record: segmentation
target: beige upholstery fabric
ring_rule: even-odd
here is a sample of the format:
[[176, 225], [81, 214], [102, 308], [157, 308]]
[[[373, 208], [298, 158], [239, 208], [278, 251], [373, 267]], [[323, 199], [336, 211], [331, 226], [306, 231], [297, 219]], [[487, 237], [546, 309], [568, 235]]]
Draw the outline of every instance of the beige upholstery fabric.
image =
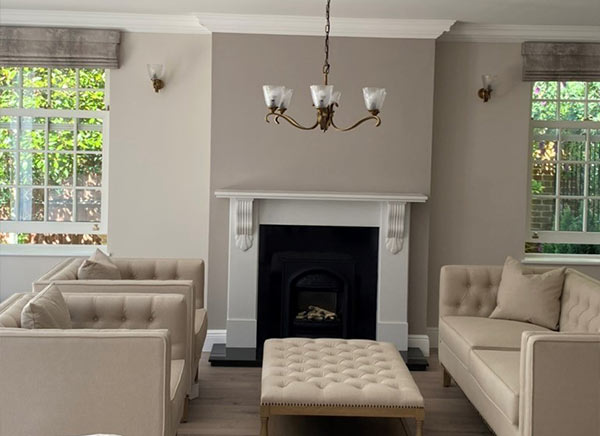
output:
[[560, 318], [560, 330], [566, 332], [577, 332], [600, 333], [600, 281], [596, 280], [577, 271], [568, 269], [566, 275], [563, 294], [561, 300], [562, 308]]
[[135, 436], [175, 436], [171, 422], [173, 418], [170, 397], [171, 362], [168, 332], [164, 330], [107, 331], [99, 330], [44, 330], [0, 329], [0, 385], [3, 393], [0, 397], [0, 434], [14, 436], [45, 435], [50, 436], [107, 433]]
[[600, 435], [600, 334], [548, 333], [530, 333], [523, 335], [522, 345], [520, 379], [521, 399], [520, 411], [522, 436], [579, 436]]
[[188, 343], [187, 306], [184, 296], [173, 294], [149, 294], [145, 295], [131, 294], [85, 294], [65, 293], [64, 297], [69, 309], [74, 329], [166, 329], [170, 331], [171, 354], [173, 359], [186, 359], [190, 362], [191, 356], [188, 351]]
[[29, 301], [24, 307], [21, 314], [21, 327], [28, 329], [70, 329], [72, 325], [68, 308], [62, 295], [58, 287], [54, 285], [50, 285], [44, 290], [33, 297]]
[[9, 328], [17, 328], [21, 327], [21, 314], [24, 307], [36, 294], [30, 293], [24, 294], [15, 294], [10, 297], [0, 305], [0, 327]]
[[208, 327], [208, 320], [207, 313], [206, 309], [196, 309], [195, 314], [194, 330], [195, 342], [195, 357], [197, 362], [201, 357], [202, 350], [206, 339]]
[[519, 381], [520, 351], [490, 350], [473, 350], [469, 369], [472, 375], [491, 399], [501, 410], [509, 421], [516, 425], [519, 419]]
[[265, 340], [263, 362], [261, 400], [261, 405], [281, 405], [365, 407], [423, 407], [424, 403], [420, 392], [396, 348], [394, 344], [363, 340], [318, 339], [288, 338]]
[[565, 268], [563, 267], [540, 274], [524, 274], [520, 262], [509, 256], [505, 263], [497, 295], [497, 306], [489, 317], [499, 319], [507, 319], [532, 323], [554, 330], [558, 328], [560, 309], [560, 299], [563, 288]]
[[121, 279], [121, 274], [118, 267], [112, 262], [111, 258], [100, 250], [96, 249], [95, 253], [90, 258], [83, 261], [79, 267], [77, 273], [77, 278], [81, 280], [117, 280]]
[[439, 328], [440, 340], [448, 344], [453, 351], [465, 366], [469, 366], [470, 354], [472, 349], [492, 349], [519, 350], [521, 343], [521, 334], [526, 331], [539, 331], [546, 332], [551, 331], [543, 327], [521, 322], [506, 320], [475, 317], [446, 316], [440, 319]]

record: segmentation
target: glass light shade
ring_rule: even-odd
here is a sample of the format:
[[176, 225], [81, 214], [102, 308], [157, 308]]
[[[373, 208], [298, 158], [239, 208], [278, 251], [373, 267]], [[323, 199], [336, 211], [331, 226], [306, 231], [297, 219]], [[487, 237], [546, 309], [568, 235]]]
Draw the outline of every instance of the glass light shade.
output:
[[485, 74], [481, 76], [482, 80], [483, 88], [488, 89], [486, 88], [490, 87], [493, 79], [493, 76], [489, 74]]
[[380, 88], [366, 87], [362, 89], [366, 108], [370, 111], [373, 110], [381, 110], [386, 96], [386, 92], [385, 88]]
[[147, 64], [147, 69], [150, 79], [162, 79], [162, 78], [164, 74], [164, 65], [162, 64]]
[[310, 88], [313, 103], [316, 108], [324, 108], [329, 106], [332, 101], [333, 89], [333, 85], [311, 85]]
[[287, 109], [289, 108], [293, 93], [293, 89], [286, 88], [283, 94], [283, 97], [281, 103], [279, 107], [282, 109]]
[[333, 93], [331, 103], [335, 103], [339, 105], [339, 104], [341, 97], [341, 93], [340, 91], [336, 91], [334, 92]]
[[264, 85], [263, 90], [266, 106], [271, 109], [280, 107], [283, 99], [286, 87], [278, 85]]

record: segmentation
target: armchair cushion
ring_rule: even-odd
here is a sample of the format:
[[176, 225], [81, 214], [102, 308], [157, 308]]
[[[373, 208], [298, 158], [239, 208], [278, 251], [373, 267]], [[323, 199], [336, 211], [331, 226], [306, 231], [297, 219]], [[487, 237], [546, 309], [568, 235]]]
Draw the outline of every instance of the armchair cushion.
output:
[[497, 295], [497, 306], [489, 318], [504, 319], [527, 322], [555, 330], [558, 329], [560, 310], [560, 298], [562, 293], [565, 274], [565, 268], [554, 269], [541, 274], [524, 274], [520, 262], [512, 257], [508, 257], [505, 263]]
[[21, 328], [21, 314], [24, 307], [36, 294], [30, 293], [24, 293], [22, 294], [15, 294], [0, 305], [0, 327], [9, 328]]
[[117, 280], [121, 279], [121, 274], [119, 269], [106, 254], [104, 254], [101, 250], [97, 249], [91, 257], [83, 261], [77, 271], [77, 278], [81, 280], [89, 280], [106, 279]]
[[50, 285], [43, 291], [33, 297], [29, 301], [24, 307], [21, 314], [21, 327], [28, 329], [72, 329], [72, 324], [70, 314], [66, 303], [59, 289], [54, 285]]

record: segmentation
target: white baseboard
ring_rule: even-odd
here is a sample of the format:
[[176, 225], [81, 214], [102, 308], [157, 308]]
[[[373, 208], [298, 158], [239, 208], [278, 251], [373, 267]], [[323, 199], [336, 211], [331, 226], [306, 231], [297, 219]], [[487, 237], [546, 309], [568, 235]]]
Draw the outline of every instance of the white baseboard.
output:
[[428, 335], [424, 335], [408, 334], [408, 347], [413, 348], [419, 348], [425, 357], [428, 357], [430, 353], [430, 341]]
[[206, 339], [203, 348], [202, 352], [210, 352], [214, 344], [222, 344], [226, 343], [226, 329], [208, 329]]
[[[427, 330], [427, 335], [408, 335], [408, 346], [420, 348], [425, 356], [429, 356], [429, 348], [437, 348], [438, 340], [438, 327], [429, 327]], [[226, 343], [226, 329], [209, 329], [207, 335], [202, 352], [210, 352], [215, 343]]]
[[438, 348], [439, 338], [439, 331], [438, 327], [428, 327], [427, 330], [427, 334], [429, 338], [430, 343], [430, 347], [433, 348], [437, 349]]

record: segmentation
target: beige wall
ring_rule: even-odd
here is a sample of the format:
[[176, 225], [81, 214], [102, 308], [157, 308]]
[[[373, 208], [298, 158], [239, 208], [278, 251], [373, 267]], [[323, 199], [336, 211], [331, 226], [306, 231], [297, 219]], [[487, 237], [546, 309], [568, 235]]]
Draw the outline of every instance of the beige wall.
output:
[[[263, 117], [266, 111], [261, 88], [262, 84], [283, 84], [296, 90], [289, 113], [305, 124], [314, 121], [308, 86], [321, 82], [323, 39], [318, 37], [214, 34], [213, 39], [213, 82], [211, 176], [211, 190], [233, 186], [274, 189], [413, 192], [430, 193], [430, 175], [434, 55], [434, 41], [348, 38], [333, 38], [331, 43], [332, 83], [343, 92], [340, 109], [335, 115], [340, 125], [346, 125], [366, 114], [361, 91], [362, 86], [385, 86], [389, 94], [382, 113], [383, 125], [376, 129], [369, 125], [352, 132], [304, 132], [286, 125], [277, 126], [265, 124]], [[224, 328], [226, 318], [228, 201], [211, 198], [210, 243], [209, 304], [211, 328]], [[413, 223], [409, 317], [410, 333], [424, 333], [426, 328], [428, 233], [428, 205], [415, 206], [412, 216]]]
[[[521, 65], [520, 44], [459, 43], [439, 42], [436, 46], [434, 117], [429, 260], [429, 286], [428, 325], [437, 327], [439, 272], [442, 265], [449, 264], [502, 264], [507, 254], [522, 259], [526, 229], [529, 103], [530, 84], [521, 81]], [[498, 79], [490, 101], [484, 104], [476, 95], [483, 73], [497, 75]], [[574, 267], [594, 276], [600, 277], [600, 267]]]
[[[109, 211], [108, 248], [116, 256], [164, 257], [208, 257], [208, 239], [209, 179], [210, 167], [211, 37], [206, 35], [126, 34], [122, 36], [121, 51], [122, 67], [111, 72], [110, 79], [111, 103], [110, 120]], [[165, 88], [157, 94], [153, 91], [146, 69], [146, 63], [163, 63], [166, 69]]]

